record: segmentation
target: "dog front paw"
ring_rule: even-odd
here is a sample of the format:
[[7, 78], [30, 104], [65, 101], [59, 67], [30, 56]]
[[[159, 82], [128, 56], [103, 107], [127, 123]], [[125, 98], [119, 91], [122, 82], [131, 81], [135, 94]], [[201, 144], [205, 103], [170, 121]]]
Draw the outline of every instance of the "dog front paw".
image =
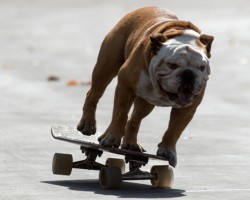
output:
[[98, 140], [101, 146], [108, 147], [113, 147], [117, 148], [119, 147], [121, 142], [121, 138], [117, 136], [114, 136], [110, 134], [106, 133], [105, 133], [99, 137]]
[[77, 130], [81, 132], [84, 135], [89, 135], [87, 136], [94, 135], [96, 132], [96, 122], [93, 118], [93, 120], [81, 120], [77, 126]]
[[172, 148], [162, 147], [164, 146], [159, 146], [157, 153], [158, 156], [160, 156], [164, 157], [168, 159], [170, 165], [174, 167], [177, 165], [177, 160], [176, 151], [171, 149]]

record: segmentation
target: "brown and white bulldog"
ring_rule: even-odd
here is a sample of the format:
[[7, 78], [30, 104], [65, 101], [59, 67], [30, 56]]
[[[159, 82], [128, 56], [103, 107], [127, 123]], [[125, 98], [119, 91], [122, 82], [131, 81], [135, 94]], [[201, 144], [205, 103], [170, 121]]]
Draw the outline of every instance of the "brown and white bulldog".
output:
[[[137, 141], [137, 136], [141, 120], [149, 114], [155, 106], [165, 107], [172, 106], [170, 117], [169, 126], [158, 146], [157, 155], [167, 157], [171, 166], [176, 166], [177, 162], [176, 151], [176, 144], [181, 134], [191, 120], [198, 106], [202, 100], [210, 71], [209, 61], [211, 46], [214, 37], [203, 34], [196, 26], [189, 22], [179, 20], [174, 14], [167, 10], [156, 7], [146, 7], [134, 11], [128, 14], [120, 20], [116, 26], [111, 30], [102, 43], [98, 58], [92, 74], [92, 85], [86, 97], [83, 109], [83, 114], [77, 128], [85, 135], [91, 135], [96, 133], [96, 123], [95, 116], [97, 104], [104, 92], [107, 86], [115, 76], [119, 76], [115, 94], [113, 114], [111, 122], [104, 134], [98, 138], [101, 145], [119, 147], [122, 139], [122, 148], [138, 151], [144, 151]], [[128, 120], [128, 113], [133, 103], [133, 110], [132, 115]]]

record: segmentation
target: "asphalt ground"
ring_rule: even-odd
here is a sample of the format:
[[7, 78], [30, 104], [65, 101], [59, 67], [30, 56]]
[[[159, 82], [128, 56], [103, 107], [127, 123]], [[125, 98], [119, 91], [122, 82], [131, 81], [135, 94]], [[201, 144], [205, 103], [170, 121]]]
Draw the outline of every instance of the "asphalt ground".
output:
[[[249, 40], [250, 24], [249, 1], [242, 0], [234, 1], [219, 0], [201, 1], [195, 0], [185, 1], [151, 0], [147, 1], [139, 0], [130, 1], [114, 0], [99, 1], [95, 0], [21, 0], [0, 0], [0, 136], [0, 199], [6, 200], [11, 199], [38, 199], [114, 199], [196, 199], [245, 200], [250, 198], [250, 141], [249, 137], [250, 101], [250, 59]], [[177, 146], [178, 156], [178, 164], [175, 170], [175, 181], [172, 189], [155, 189], [151, 187], [149, 181], [125, 181], [120, 190], [105, 190], [100, 188], [98, 181], [98, 172], [85, 170], [74, 170], [71, 176], [57, 176], [52, 174], [51, 169], [52, 157], [55, 152], [72, 153], [75, 159], [82, 159], [78, 146], [59, 141], [53, 139], [50, 133], [51, 124], [65, 124], [76, 125], [80, 119], [83, 100], [90, 85], [91, 72], [96, 60], [101, 42], [105, 35], [124, 14], [137, 8], [151, 5], [165, 7], [176, 13], [181, 19], [191, 21], [202, 29], [204, 33], [213, 35], [215, 39], [212, 49], [211, 67], [212, 72], [204, 100], [195, 117], [182, 136]], [[169, 108], [158, 108], [143, 121], [140, 131], [139, 140], [148, 152], [155, 153], [159, 142], [168, 122]], [[98, 133], [102, 133], [106, 129], [111, 117], [114, 88], [116, 80], [110, 86], [100, 102], [97, 113]], [[152, 165], [163, 164], [153, 160], [144, 168], [149, 169]], [[100, 158], [100, 162], [105, 162], [106, 157], [111, 156], [107, 154]]]

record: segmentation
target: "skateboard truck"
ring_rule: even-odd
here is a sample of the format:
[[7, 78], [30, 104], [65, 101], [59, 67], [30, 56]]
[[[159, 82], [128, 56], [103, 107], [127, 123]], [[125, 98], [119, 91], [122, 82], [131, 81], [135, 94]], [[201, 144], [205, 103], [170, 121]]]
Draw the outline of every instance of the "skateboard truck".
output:
[[84, 153], [86, 155], [86, 159], [81, 161], [73, 162], [73, 168], [83, 169], [94, 170], [100, 170], [100, 168], [106, 166], [100, 163], [96, 162], [96, 158], [101, 156], [103, 153], [103, 151], [89, 148], [82, 146], [80, 148], [83, 154]]
[[128, 163], [129, 163], [129, 170], [127, 173], [123, 174], [122, 179], [125, 180], [142, 180], [153, 179], [154, 177], [151, 173], [143, 171], [140, 168], [148, 163], [149, 158], [144, 156], [138, 155], [125, 155], [125, 162]]

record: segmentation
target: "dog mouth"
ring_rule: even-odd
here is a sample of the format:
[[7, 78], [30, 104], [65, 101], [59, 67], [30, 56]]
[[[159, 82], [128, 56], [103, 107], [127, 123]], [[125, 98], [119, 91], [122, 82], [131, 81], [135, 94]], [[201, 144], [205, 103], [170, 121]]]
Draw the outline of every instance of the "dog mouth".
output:
[[184, 106], [189, 104], [193, 102], [193, 100], [198, 96], [193, 94], [195, 93], [191, 92], [178, 91], [177, 93], [167, 92], [166, 92], [169, 98], [169, 100], [174, 102], [180, 105]]
[[178, 99], [178, 97], [179, 97], [177, 93], [166, 92], [168, 96], [171, 101], [176, 101], [174, 100]]

